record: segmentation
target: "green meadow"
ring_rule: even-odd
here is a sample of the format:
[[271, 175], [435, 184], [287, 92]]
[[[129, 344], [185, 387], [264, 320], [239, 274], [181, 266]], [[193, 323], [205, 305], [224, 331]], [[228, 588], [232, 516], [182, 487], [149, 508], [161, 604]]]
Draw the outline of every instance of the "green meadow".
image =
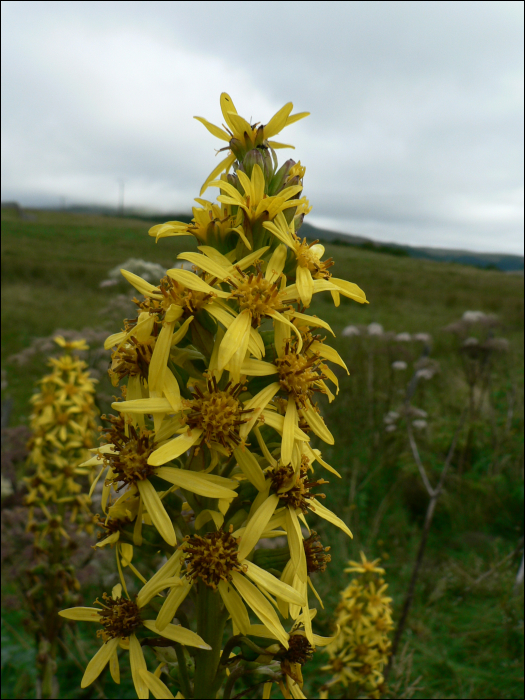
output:
[[[322, 447], [324, 459], [341, 473], [342, 479], [329, 475], [325, 504], [347, 522], [354, 534], [353, 541], [325, 522], [308, 520], [331, 548], [332, 562], [314, 581], [326, 607], [317, 614], [317, 632], [328, 635], [340, 590], [350, 582], [343, 568], [363, 550], [369, 558], [381, 557], [394, 607], [394, 621], [398, 621], [419, 544], [428, 501], [408, 439], [408, 421], [431, 482], [436, 485], [454, 434], [458, 430], [457, 444], [436, 510], [407, 623], [389, 678], [390, 697], [439, 698], [523, 698], [523, 584], [515, 586], [523, 545], [523, 276], [459, 265], [400, 257], [355, 247], [326, 244], [326, 256], [334, 258], [333, 275], [355, 282], [365, 291], [370, 304], [358, 305], [345, 298], [337, 309], [328, 293], [316, 295], [310, 311], [328, 321], [337, 337], [330, 342], [346, 362], [350, 375], [338, 366], [339, 394], [330, 405], [324, 395], [319, 401], [336, 445]], [[120, 330], [118, 298], [131, 309], [127, 285], [101, 286], [111, 269], [133, 257], [171, 267], [181, 251], [197, 249], [192, 237], [169, 238], [156, 242], [146, 234], [151, 224], [143, 220], [39, 211], [31, 212], [31, 220], [19, 218], [16, 212], [2, 211], [2, 401], [9, 411], [8, 429], [28, 424], [29, 400], [35, 383], [46, 371], [47, 354], [42, 340], [57, 331], [89, 331], [97, 337]], [[2, 630], [2, 698], [35, 697], [33, 640], [23, 624], [25, 612], [15, 604], [16, 585], [9, 574], [9, 559], [3, 577]], [[135, 697], [127, 672], [119, 688], [104, 676], [96, 689], [80, 690], [81, 666], [96, 650], [96, 638], [82, 629], [72, 651], [59, 660], [60, 697]], [[319, 697], [319, 687], [330, 678], [321, 669], [327, 659], [320, 650], [303, 669], [306, 697]], [[112, 389], [103, 372], [109, 357], [91, 355], [100, 377], [98, 404], [107, 411]], [[411, 396], [411, 414], [405, 413], [407, 385], [419, 368], [428, 370]], [[16, 463], [15, 490], [23, 488], [24, 462]], [[466, 311], [484, 312], [481, 322], [460, 322]], [[101, 589], [87, 588], [85, 604], [90, 605]], [[479, 352], [464, 342], [475, 337]], [[415, 334], [430, 334], [431, 340], [416, 340]], [[2, 526], [3, 538], [10, 538], [9, 528]]]

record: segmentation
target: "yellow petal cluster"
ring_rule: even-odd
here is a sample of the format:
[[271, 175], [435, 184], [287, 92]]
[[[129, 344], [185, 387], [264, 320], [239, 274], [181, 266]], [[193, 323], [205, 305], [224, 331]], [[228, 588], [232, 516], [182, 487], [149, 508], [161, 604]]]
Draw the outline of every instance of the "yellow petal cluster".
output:
[[[217, 697], [219, 680], [241, 660], [219, 652], [228, 634], [232, 648], [255, 636], [273, 640], [278, 649], [262, 653], [279, 662], [286, 696], [303, 697], [301, 666], [324, 640], [313, 632], [309, 591], [320, 601], [311, 577], [324, 571], [330, 557], [306, 518], [312, 516], [331, 522], [351, 537], [347, 524], [323, 504], [325, 480], [314, 472], [318, 467], [340, 477], [312, 443], [317, 438], [331, 446], [335, 440], [323, 418], [317, 395], [322, 393], [332, 402], [339, 389], [334, 364], [347, 371], [344, 361], [326, 341], [329, 324], [307, 311], [315, 294], [330, 291], [337, 306], [341, 295], [366, 304], [365, 293], [355, 284], [331, 276], [332, 260], [323, 260], [324, 248], [297, 235], [310, 205], [303, 193], [304, 166], [290, 159], [280, 166], [275, 151], [284, 146], [271, 138], [308, 113], [292, 114], [292, 103], [286, 105], [265, 124], [251, 124], [238, 114], [229, 95], [220, 96], [224, 129], [198, 117], [211, 134], [226, 142], [228, 154], [206, 179], [190, 223], [172, 221], [152, 227], [148, 233], [158, 241], [164, 237], [193, 235], [199, 251], [179, 254], [179, 262], [155, 285], [124, 269], [122, 275], [138, 291], [137, 314], [107, 339], [105, 347], [112, 350], [110, 377], [123, 396], [112, 404], [113, 415], [102, 417], [106, 425], [100, 445], [82, 467], [97, 468], [102, 483], [103, 535], [97, 547], [114, 546], [121, 589], [97, 609], [74, 608], [62, 613], [70, 619], [99, 621], [104, 645], [88, 666], [82, 686], [89, 685], [108, 664], [114, 680], [119, 679], [117, 650], [128, 649], [137, 696], [160, 692], [196, 697]], [[138, 649], [152, 633], [173, 639], [195, 658], [195, 675], [160, 681], [159, 675], [170, 668], [166, 656], [153, 676]], [[133, 551], [148, 547], [167, 555], [167, 561], [158, 571], [142, 572]], [[283, 537], [286, 546], [277, 551], [263, 544], [274, 537]], [[200, 198], [208, 186], [218, 189], [217, 203]], [[136, 597], [129, 595], [136, 578], [144, 584]], [[188, 600], [194, 607], [194, 620], [187, 617]]]
[[341, 594], [341, 600], [336, 611], [336, 622], [341, 632], [327, 648], [330, 658], [330, 664], [323, 669], [333, 672], [333, 676], [325, 689], [333, 697], [359, 697], [380, 698], [386, 690], [382, 671], [389, 660], [391, 643], [388, 634], [393, 629], [391, 599], [386, 594], [387, 585], [382, 577], [386, 571], [378, 566], [380, 560], [368, 561], [361, 551], [361, 562], [350, 561], [350, 567], [344, 570], [358, 574]]
[[[96, 407], [94, 402], [95, 382], [89, 375], [86, 363], [72, 353], [76, 350], [84, 350], [88, 347], [84, 340], [69, 342], [57, 335], [55, 342], [66, 350], [66, 354], [49, 362], [52, 372], [39, 381], [39, 391], [31, 397], [32, 411], [30, 422], [32, 436], [28, 445], [29, 452], [28, 465], [29, 476], [25, 478], [28, 491], [25, 501], [29, 508], [28, 528], [35, 533], [36, 541], [40, 546], [48, 534], [53, 538], [69, 538], [62, 523], [66, 517], [80, 528], [94, 531], [89, 498], [82, 483], [82, 477], [89, 475], [90, 470], [79, 468], [89, 454], [88, 450], [94, 447], [96, 440]], [[34, 517], [37, 510], [40, 517]]]

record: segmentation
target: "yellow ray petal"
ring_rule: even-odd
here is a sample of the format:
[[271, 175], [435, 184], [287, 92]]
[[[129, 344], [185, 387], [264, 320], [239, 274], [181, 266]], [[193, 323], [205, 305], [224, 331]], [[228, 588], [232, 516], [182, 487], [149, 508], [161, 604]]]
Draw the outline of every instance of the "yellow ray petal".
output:
[[140, 674], [143, 682], [155, 698], [160, 699], [173, 699], [179, 696], [174, 696], [166, 685], [154, 674], [147, 670], [141, 669]]
[[203, 429], [192, 429], [190, 433], [186, 432], [182, 434], [160, 447], [151, 454], [148, 460], [148, 464], [155, 466], [160, 466], [180, 456], [192, 447], [201, 437]]
[[235, 262], [235, 267], [239, 267], [241, 270], [244, 270], [251, 266], [256, 260], [261, 259], [268, 249], [269, 251], [269, 246], [264, 246], [249, 254], [240, 260], [236, 264]]
[[200, 636], [188, 629], [177, 625], [169, 624], [162, 630], [158, 629], [154, 621], [150, 620], [144, 620], [143, 623], [145, 627], [157, 634], [166, 638], [187, 646], [196, 647], [200, 649], [211, 650], [211, 648]]
[[226, 192], [228, 197], [231, 198], [236, 205], [241, 205], [246, 204], [246, 198], [230, 183], [224, 179], [220, 179], [210, 183], [210, 186], [219, 188], [222, 192]]
[[248, 376], [266, 376], [277, 373], [277, 367], [271, 363], [250, 358], [244, 361], [241, 367], [241, 374]]
[[[284, 416], [278, 414], [274, 411], [267, 410], [262, 412], [265, 424], [273, 428], [282, 435], [284, 428]], [[301, 441], [309, 441], [311, 438], [296, 425], [294, 432], [295, 439]]]
[[274, 609], [268, 601], [258, 589], [244, 576], [233, 570], [232, 575], [233, 583], [242, 597], [248, 604], [263, 623], [274, 635], [287, 650], [289, 647], [288, 641], [289, 637], [282, 626]]
[[269, 521], [274, 513], [279, 501], [278, 495], [274, 494], [266, 499], [253, 515], [250, 519], [241, 538], [238, 553], [239, 560], [244, 560], [255, 546], [258, 542]]
[[58, 613], [61, 617], [74, 620], [81, 621], [99, 622], [100, 618], [100, 609], [88, 607], [75, 607], [63, 610]]
[[230, 120], [230, 113], [238, 114], [231, 97], [227, 93], [223, 92], [220, 96], [220, 105], [223, 116], [229, 128], [233, 131], [234, 127]]
[[225, 267], [205, 255], [197, 253], [193, 253], [183, 253], [178, 255], [176, 258], [188, 261], [217, 278], [222, 280], [231, 273], [232, 267], [228, 262], [228, 267]]
[[[178, 412], [182, 409], [180, 390], [178, 383], [171, 370], [167, 366], [164, 371], [163, 390], [165, 396], [168, 400], [173, 411]], [[156, 435], [156, 439], [160, 442], [157, 431]]]
[[218, 138], [225, 141], [230, 142], [231, 136], [227, 132], [213, 124], [209, 122], [205, 119], [201, 117], [194, 116], [194, 120], [195, 119], [203, 124], [207, 129], [211, 133]]
[[248, 343], [249, 337], [249, 331], [251, 324], [251, 313], [248, 309], [244, 309], [234, 320], [230, 325], [219, 347], [218, 362], [218, 369], [222, 370], [230, 360], [240, 346]]
[[289, 315], [295, 319], [305, 322], [297, 324], [300, 326], [306, 325], [308, 326], [321, 327], [327, 330], [335, 337], [335, 334], [327, 322], [321, 319], [316, 316], [312, 316], [305, 314], [294, 311]]
[[314, 341], [310, 346], [310, 350], [315, 353], [319, 353], [320, 356], [344, 368], [347, 372], [349, 374], [348, 368], [336, 350], [318, 341]]
[[219, 592], [226, 607], [231, 616], [234, 623], [242, 634], [248, 634], [250, 629], [250, 622], [248, 612], [242, 600], [242, 599], [232, 586], [225, 581], [221, 580], [218, 585]]
[[202, 496], [213, 498], [233, 498], [238, 494], [229, 487], [239, 482], [214, 475], [201, 473], [170, 467], [160, 467], [155, 470], [155, 475], [181, 488], [192, 492]]
[[296, 272], [296, 284], [299, 295], [304, 306], [307, 307], [310, 305], [314, 288], [313, 280], [309, 268], [298, 266]]
[[286, 325], [294, 332], [297, 337], [298, 341], [296, 352], [300, 354], [303, 344], [303, 342], [301, 334], [295, 325], [290, 322], [285, 316], [276, 311], [274, 311], [268, 314], [272, 319], [277, 320]]
[[234, 450], [234, 455], [240, 468], [251, 483], [260, 491], [264, 490], [266, 483], [264, 474], [259, 464], [253, 454], [245, 447], [243, 451], [242, 447]]
[[315, 434], [328, 444], [333, 445], [335, 443], [333, 436], [325, 424], [320, 414], [316, 412], [311, 403], [307, 401], [308, 410], [302, 410], [302, 415]]
[[268, 139], [277, 134], [286, 126], [290, 114], [293, 108], [293, 103], [289, 102], [282, 107], [270, 120], [264, 127], [264, 138]]
[[253, 204], [253, 199], [254, 195], [253, 194], [252, 183], [248, 175], [240, 170], [238, 170], [237, 175], [242, 186], [246, 197], [249, 197], [252, 204]]
[[284, 226], [278, 226], [273, 222], [264, 222], [262, 226], [268, 230], [284, 244], [288, 247], [293, 248], [294, 246], [294, 240], [290, 233], [288, 229], [288, 225]]
[[139, 291], [142, 295], [163, 299], [162, 295], [158, 287], [156, 287], [134, 273], [121, 269], [120, 271], [127, 281]]
[[192, 321], [193, 321], [194, 317], [190, 316], [183, 323], [180, 328], [175, 331], [172, 337], [171, 343], [172, 347], [177, 345], [185, 336]]
[[299, 420], [295, 401], [293, 396], [289, 396], [283, 424], [283, 429], [281, 451], [281, 458], [283, 466], [291, 463], [293, 449], [295, 441], [295, 427], [298, 426]]
[[161, 588], [158, 588], [165, 580], [172, 577], [180, 570], [182, 555], [182, 550], [177, 550], [168, 560], [142, 588], [137, 595], [137, 605], [141, 608], [145, 606], [154, 596], [159, 591], [167, 587], [165, 583]]
[[173, 332], [176, 319], [168, 321], [167, 318], [170, 311], [180, 312], [179, 318], [183, 310], [180, 306], [171, 305], [166, 315], [166, 321], [163, 325], [157, 338], [149, 366], [148, 377], [148, 384], [152, 398], [155, 397], [155, 392], [160, 396], [164, 383], [164, 373], [167, 365]]
[[349, 536], [353, 538], [352, 533], [345, 523], [337, 516], [329, 510], [316, 499], [312, 499], [309, 506], [312, 511], [313, 512], [328, 521], [337, 526], [341, 529]]
[[299, 120], [304, 118], [310, 115], [310, 113], [308, 112], [299, 112], [301, 113], [296, 113], [292, 115], [291, 115], [287, 118], [285, 126], [288, 126], [294, 123]]
[[201, 197], [211, 182], [222, 172], [229, 169], [236, 159], [236, 157], [232, 152], [218, 164], [207, 177], [201, 188], [200, 193]]
[[[307, 567], [302, 534], [296, 511], [291, 508], [286, 508], [286, 528], [292, 564], [295, 572], [301, 581], [306, 582], [307, 574]], [[300, 605], [305, 604], [300, 602]]]
[[149, 690], [141, 674], [141, 671], [146, 671], [147, 669], [142, 648], [134, 632], [129, 636], [129, 643], [130, 663], [133, 682], [139, 699], [149, 699]]
[[111, 657], [109, 662], [110, 672], [112, 679], [116, 684], [120, 684], [120, 671], [117, 651], [115, 650]]
[[254, 397], [247, 402], [244, 407], [246, 409], [253, 409], [253, 412], [249, 415], [251, 419], [240, 427], [239, 434], [241, 438], [245, 439], [262, 411], [273, 397], [280, 389], [280, 382], [274, 382], [263, 389]]
[[365, 293], [355, 284], [342, 279], [335, 278], [331, 278], [331, 282], [336, 286], [341, 294], [358, 302], [359, 303], [368, 303], [366, 297]]
[[157, 629], [163, 630], [172, 620], [175, 615], [178, 608], [188, 595], [192, 584], [185, 577], [181, 579], [181, 585], [172, 587], [160, 610], [156, 620]]
[[242, 117], [236, 113], [230, 111], [228, 114], [230, 121], [233, 125], [234, 135], [243, 140], [243, 136], [245, 132], [250, 138], [252, 132], [251, 125]]
[[146, 509], [159, 533], [168, 544], [172, 546], [176, 545], [176, 537], [173, 525], [155, 489], [148, 479], [137, 482], [137, 486], [142, 499], [143, 499]]
[[166, 398], [149, 398], [145, 399], [137, 399], [130, 401], [113, 402], [111, 407], [120, 412], [131, 413], [156, 414], [161, 413], [172, 413], [173, 411], [169, 402]]
[[187, 270], [176, 268], [167, 270], [167, 275], [178, 282], [184, 285], [186, 288], [219, 297], [225, 298], [229, 297], [229, 294], [220, 290], [210, 286], [195, 274]]
[[104, 348], [107, 350], [115, 346], [122, 346], [131, 336], [135, 336], [139, 340], [144, 337], [147, 330], [148, 332], [146, 337], [150, 336], [155, 317], [148, 314], [142, 314], [141, 312], [138, 322], [132, 329], [127, 332], [122, 332], [113, 334], [106, 339], [104, 343]]
[[311, 462], [318, 461], [322, 466], [335, 475], [340, 478], [342, 478], [340, 473], [338, 472], [332, 467], [322, 459], [321, 452], [318, 450], [313, 450], [307, 443], [303, 443], [303, 453], [307, 455]]
[[289, 585], [284, 583], [268, 572], [245, 559], [242, 564], [247, 567], [246, 575], [259, 586], [275, 596], [288, 602], [302, 606], [305, 602], [304, 596], [301, 595]]
[[279, 143], [281, 142], [272, 141], [268, 141], [269, 146], [275, 150], [280, 149], [288, 148], [295, 149], [294, 145]]
[[232, 263], [226, 256], [222, 254], [214, 248], [210, 246], [205, 245], [201, 245], [197, 247], [201, 252], [218, 264], [222, 266], [227, 268], [232, 267]]
[[286, 245], [280, 244], [273, 253], [267, 266], [265, 277], [269, 282], [275, 282], [280, 276], [285, 266], [287, 255], [287, 249]]
[[81, 682], [81, 688], [86, 688], [97, 679], [108, 663], [112, 655], [117, 648], [120, 640], [118, 637], [110, 640], [103, 645], [89, 662]]

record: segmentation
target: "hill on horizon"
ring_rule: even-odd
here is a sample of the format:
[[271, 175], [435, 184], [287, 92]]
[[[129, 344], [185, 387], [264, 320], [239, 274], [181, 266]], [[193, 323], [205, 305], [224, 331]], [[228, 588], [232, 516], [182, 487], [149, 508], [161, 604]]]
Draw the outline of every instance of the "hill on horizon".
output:
[[[414, 246], [374, 240], [357, 234], [338, 232], [317, 227], [312, 224], [305, 222], [300, 229], [300, 235], [309, 241], [316, 240], [337, 245], [350, 246], [356, 246], [367, 250], [399, 256], [404, 256], [441, 262], [449, 262], [473, 266], [485, 269], [495, 269], [510, 273], [524, 274], [524, 256], [502, 253], [487, 253], [458, 249], [449, 249], [426, 246]], [[126, 209], [125, 214], [126, 218], [136, 218], [151, 222], [160, 223], [170, 220], [190, 222], [192, 218], [191, 213], [165, 213], [161, 214], [139, 209]], [[83, 213], [115, 216], [119, 214], [115, 208], [99, 206], [69, 206], [66, 211], [72, 213]], [[26, 211], [16, 202], [2, 202], [2, 209], [10, 209], [18, 211], [20, 218], [31, 217], [30, 208]]]

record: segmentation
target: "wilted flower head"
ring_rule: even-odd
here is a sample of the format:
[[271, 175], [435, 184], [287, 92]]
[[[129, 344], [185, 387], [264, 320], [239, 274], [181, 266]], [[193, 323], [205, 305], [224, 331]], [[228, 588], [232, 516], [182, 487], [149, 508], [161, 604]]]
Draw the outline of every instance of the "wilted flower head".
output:
[[465, 311], [461, 319], [468, 323], [476, 323], [481, 321], [486, 318], [486, 314], [481, 311]]
[[382, 336], [384, 333], [384, 329], [382, 325], [376, 322], [373, 322], [368, 325], [368, 334], [371, 336]]
[[417, 420], [412, 421], [412, 425], [417, 429], [421, 430], [427, 427], [428, 424], [426, 420], [421, 419], [417, 419]]
[[384, 423], [387, 424], [393, 423], [399, 419], [400, 415], [398, 412], [394, 411], [389, 411], [384, 417]]
[[391, 368], [397, 371], [401, 371], [406, 370], [408, 366], [406, 362], [401, 360], [397, 360], [399, 361], [394, 361], [391, 366], [393, 367]]

